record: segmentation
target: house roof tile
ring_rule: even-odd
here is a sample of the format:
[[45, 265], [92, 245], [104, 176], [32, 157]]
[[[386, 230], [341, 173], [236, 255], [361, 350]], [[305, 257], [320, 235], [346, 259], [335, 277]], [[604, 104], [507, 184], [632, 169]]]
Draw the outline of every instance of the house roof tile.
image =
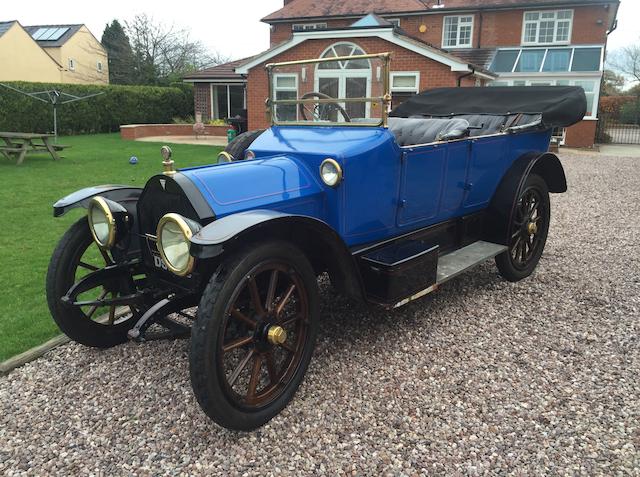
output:
[[184, 80], [195, 80], [212, 79], [221, 80], [230, 79], [228, 80], [237, 79], [243, 79], [243, 76], [235, 72], [235, 68], [241, 64], [251, 59], [251, 57], [237, 60], [203, 69], [187, 75], [184, 78]]
[[17, 21], [13, 20], [15, 21], [6, 21], [0, 22], [0, 37]]
[[[363, 15], [370, 13], [385, 14], [423, 12], [421, 11], [451, 10], [469, 8], [527, 7], [534, 7], [553, 6], [572, 4], [579, 4], [602, 3], [603, 0], [454, 0], [354, 0], [347, 1], [340, 0], [292, 0], [282, 8], [262, 19], [266, 23], [294, 19], [351, 16]], [[618, 3], [618, 0], [610, 0], [611, 3]]]

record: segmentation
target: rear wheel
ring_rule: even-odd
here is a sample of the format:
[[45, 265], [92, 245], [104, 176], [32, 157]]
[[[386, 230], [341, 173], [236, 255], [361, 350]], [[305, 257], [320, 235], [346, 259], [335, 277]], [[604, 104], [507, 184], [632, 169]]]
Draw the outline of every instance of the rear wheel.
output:
[[[67, 294], [73, 284], [89, 274], [114, 263], [108, 252], [98, 248], [91, 235], [86, 216], [71, 226], [61, 239], [53, 254], [49, 266], [46, 281], [46, 290], [48, 306], [54, 320], [63, 333], [75, 341], [88, 346], [104, 348], [113, 346], [127, 341], [127, 332], [134, 324], [139, 311], [134, 308], [118, 311], [115, 306], [100, 306], [90, 305], [82, 307], [65, 305], [60, 299]], [[93, 289], [86, 291], [77, 298], [82, 301], [94, 301], [117, 296], [118, 292], [111, 291], [99, 284]]]
[[312, 355], [318, 324], [318, 286], [312, 267], [301, 251], [286, 242], [270, 242], [230, 258], [215, 273], [203, 294], [192, 333], [190, 356], [190, 374], [194, 393], [204, 412], [218, 424], [231, 429], [250, 430], [263, 425], [283, 409], [292, 398], [301, 382]]
[[538, 264], [545, 246], [549, 229], [550, 211], [549, 191], [546, 183], [541, 177], [532, 173], [527, 179], [514, 206], [510, 228], [509, 249], [496, 257], [495, 261], [501, 276], [510, 281], [519, 281], [529, 276]]

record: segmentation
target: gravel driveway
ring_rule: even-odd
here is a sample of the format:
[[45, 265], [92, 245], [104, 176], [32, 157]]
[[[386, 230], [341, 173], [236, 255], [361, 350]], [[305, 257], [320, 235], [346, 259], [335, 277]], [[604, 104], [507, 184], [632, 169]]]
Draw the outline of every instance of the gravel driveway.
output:
[[334, 298], [326, 285], [322, 289], [322, 324], [314, 360], [294, 401], [269, 424], [254, 433], [233, 433], [217, 427], [206, 419], [191, 394], [187, 361], [188, 341], [129, 344], [102, 352], [70, 343], [0, 379], [0, 474], [80, 474], [337, 475], [544, 475], [640, 475], [640, 186], [639, 159], [564, 154], [570, 193], [552, 197], [552, 228], [547, 248], [536, 275], [515, 285], [500, 279], [492, 262], [447, 284], [436, 294], [392, 313], [355, 306]]

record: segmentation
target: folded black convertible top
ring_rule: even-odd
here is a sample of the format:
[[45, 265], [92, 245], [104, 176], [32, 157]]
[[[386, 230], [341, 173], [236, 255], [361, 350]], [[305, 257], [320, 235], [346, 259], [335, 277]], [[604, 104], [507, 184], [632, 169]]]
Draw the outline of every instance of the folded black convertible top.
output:
[[582, 120], [586, 113], [587, 101], [582, 87], [562, 86], [540, 86], [538, 87], [472, 87], [442, 88], [427, 90], [410, 98], [392, 111], [390, 115], [396, 117], [427, 116], [440, 117], [470, 114], [508, 115], [513, 114], [541, 114], [542, 124], [547, 127], [567, 127]]

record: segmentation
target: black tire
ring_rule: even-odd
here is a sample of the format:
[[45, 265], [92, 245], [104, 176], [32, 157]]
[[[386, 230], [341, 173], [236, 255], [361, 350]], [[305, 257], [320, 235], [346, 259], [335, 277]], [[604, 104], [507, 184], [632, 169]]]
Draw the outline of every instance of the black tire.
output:
[[[236, 253], [223, 262], [211, 279], [203, 294], [192, 331], [190, 354], [190, 374], [193, 391], [203, 411], [218, 424], [229, 429], [246, 431], [254, 429], [266, 423], [281, 411], [293, 397], [303, 378], [313, 353], [318, 327], [319, 299], [318, 286], [312, 266], [300, 250], [287, 242], [273, 241]], [[307, 316], [304, 322], [298, 321], [294, 328], [296, 334], [287, 335], [287, 340], [295, 335], [296, 352], [286, 350], [265, 341], [267, 348], [258, 348], [265, 345], [255, 335], [265, 336], [264, 320], [259, 315], [245, 314], [256, 322], [254, 327], [235, 321], [230, 310], [240, 313], [239, 298], [247, 288], [241, 288], [252, 279], [254, 283], [259, 283], [260, 273], [268, 273], [270, 264], [286, 264], [286, 270], [280, 274], [283, 287], [290, 274], [297, 280], [300, 299], [291, 302], [292, 293], [279, 295], [274, 285], [274, 292], [267, 291], [267, 298], [271, 292], [273, 306], [269, 307], [269, 297], [265, 302], [264, 311], [270, 308], [282, 310], [286, 301], [295, 304], [294, 316]], [[229, 343], [226, 339], [229, 329], [244, 326], [247, 330], [234, 336], [252, 336], [254, 341], [236, 349], [243, 359], [234, 361], [231, 374], [226, 372], [225, 366]], [[228, 381], [238, 379], [237, 368], [244, 374], [250, 360], [252, 364], [247, 394], [243, 396], [234, 389], [234, 384]], [[272, 367], [275, 362], [271, 353], [271, 362], [265, 361], [264, 354], [276, 351], [292, 359], [279, 361], [282, 369]], [[251, 389], [253, 374], [258, 373], [257, 383], [268, 369], [267, 383], [258, 394], [258, 383]], [[258, 402], [259, 394], [271, 389], [270, 399]], [[246, 301], [250, 306], [254, 297], [248, 295]], [[282, 380], [275, 383], [272, 372]], [[256, 292], [260, 302], [265, 294]], [[299, 318], [287, 319], [291, 324]], [[250, 403], [249, 398], [255, 398], [256, 402]]]
[[80, 261], [91, 246], [96, 247], [90, 232], [87, 218], [84, 217], [72, 225], [63, 236], [54, 251], [49, 266], [46, 279], [46, 292], [48, 305], [53, 318], [62, 332], [74, 341], [90, 347], [105, 348], [111, 347], [127, 341], [127, 332], [135, 323], [133, 316], [125, 317], [112, 325], [104, 324], [94, 321], [79, 307], [64, 305], [60, 299], [65, 295], [76, 280], [76, 274]]
[[259, 136], [266, 130], [260, 129], [258, 130], [248, 131], [239, 135], [227, 145], [224, 151], [231, 155], [234, 161], [244, 160], [245, 156], [245, 152], [255, 140]]
[[[519, 281], [531, 275], [538, 263], [542, 255], [548, 235], [550, 219], [550, 203], [548, 186], [542, 177], [532, 173], [526, 180], [510, 214], [512, 221], [509, 228], [509, 249], [496, 257], [495, 262], [500, 273], [506, 280], [514, 282]], [[535, 224], [535, 232], [530, 228], [530, 224]]]

